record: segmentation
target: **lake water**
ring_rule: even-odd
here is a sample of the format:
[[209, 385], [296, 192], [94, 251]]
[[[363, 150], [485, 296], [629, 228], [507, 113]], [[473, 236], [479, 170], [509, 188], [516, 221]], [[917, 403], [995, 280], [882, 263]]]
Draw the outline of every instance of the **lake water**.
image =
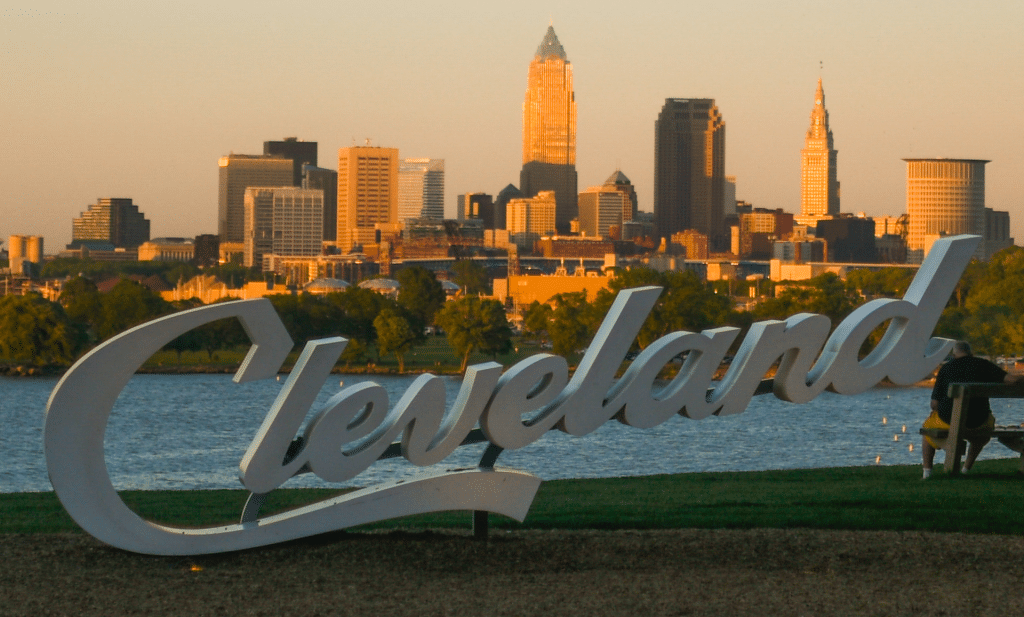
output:
[[[857, 396], [841, 396], [826, 392], [807, 405], [793, 405], [769, 395], [754, 397], [745, 413], [696, 421], [677, 416], [654, 429], [638, 430], [611, 420], [592, 434], [578, 439], [554, 430], [523, 450], [503, 452], [497, 464], [531, 472], [544, 479], [634, 476], [666, 473], [835, 467], [840, 466], [920, 464], [919, 427], [928, 412], [929, 388], [876, 388]], [[119, 489], [180, 489], [239, 488], [238, 463], [285, 379], [235, 385], [229, 375], [136, 375], [115, 405], [105, 438], [106, 462], [115, 487]], [[42, 429], [46, 402], [58, 379], [0, 377], [0, 492], [50, 491], [42, 447]], [[346, 485], [329, 485], [310, 474], [291, 479], [285, 486], [365, 486], [422, 472], [403, 459], [378, 462]], [[318, 405], [345, 386], [368, 380], [383, 384], [394, 404], [413, 378], [407, 377], [367, 376], [335, 376], [321, 389]], [[437, 467], [447, 468], [475, 466], [485, 447], [480, 444], [461, 448]], [[998, 420], [1008, 422], [1024, 418], [1019, 400], [993, 399], [992, 406]], [[990, 445], [981, 458], [1016, 456], [998, 444]], [[450, 406], [462, 381], [458, 378], [445, 378]]]

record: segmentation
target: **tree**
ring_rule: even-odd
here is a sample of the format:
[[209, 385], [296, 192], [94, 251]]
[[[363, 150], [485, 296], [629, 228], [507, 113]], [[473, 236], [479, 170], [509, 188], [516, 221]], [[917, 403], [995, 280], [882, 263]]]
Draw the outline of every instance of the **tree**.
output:
[[770, 299], [760, 303], [753, 311], [756, 319], [784, 319], [801, 312], [819, 313], [829, 317], [833, 324], [836, 324], [848, 315], [861, 302], [861, 298], [848, 288], [838, 276], [833, 273], [826, 273], [811, 279], [804, 284], [788, 286], [778, 298]]
[[145, 286], [130, 279], [121, 279], [110, 292], [101, 296], [101, 317], [96, 329], [100, 339], [106, 339], [122, 332], [134, 326], [154, 318], [171, 312], [171, 306], [157, 294]]
[[553, 350], [557, 355], [567, 356], [587, 345], [596, 332], [603, 314], [598, 311], [595, 306], [587, 301], [586, 292], [561, 293], [553, 297], [557, 307], [553, 311], [549, 331], [552, 341]]
[[[199, 334], [202, 349], [208, 353], [208, 359], [212, 361], [214, 352], [221, 349], [230, 349], [242, 345], [249, 345], [251, 341], [237, 316], [218, 320], [205, 324], [196, 330]], [[235, 299], [222, 299], [213, 304], [236, 301]]]
[[421, 337], [424, 327], [433, 323], [437, 312], [445, 302], [445, 295], [442, 285], [436, 278], [433, 272], [420, 266], [413, 266], [399, 271], [396, 276], [398, 281], [401, 285], [397, 299], [398, 303], [406, 313], [411, 325], [417, 328]]
[[548, 332], [552, 316], [553, 310], [549, 304], [545, 303], [541, 303], [535, 300], [529, 306], [524, 316], [523, 323], [527, 331], [538, 336]]
[[676, 271], [660, 272], [647, 268], [633, 268], [617, 272], [609, 286], [609, 290], [599, 292], [597, 300], [592, 305], [596, 314], [593, 318], [598, 322], [606, 314], [618, 292], [624, 289], [646, 286], [661, 286], [663, 290], [651, 312], [647, 317], [638, 334], [637, 343], [642, 348], [668, 333], [679, 330], [700, 331], [706, 328], [728, 324], [741, 325], [744, 320], [732, 310], [730, 299], [727, 295], [717, 294], [693, 273]]
[[377, 339], [378, 349], [381, 354], [393, 353], [399, 364], [399, 372], [404, 372], [404, 356], [415, 344], [417, 337], [408, 320], [396, 311], [389, 309], [385, 309], [374, 319], [374, 327], [377, 333]]
[[454, 282], [464, 289], [465, 294], [485, 294], [489, 293], [487, 272], [483, 266], [471, 260], [459, 260], [453, 265], [452, 270], [455, 273]]
[[268, 297], [277, 313], [295, 344], [301, 346], [308, 340], [319, 337], [325, 324], [316, 322], [315, 317], [319, 314], [317, 305], [321, 303], [319, 299], [311, 294], [303, 293], [298, 295], [284, 294], [277, 294]]
[[451, 344], [462, 356], [460, 371], [464, 372], [468, 364], [470, 354], [474, 351], [481, 351], [494, 354], [506, 352], [511, 348], [511, 330], [502, 305], [498, 300], [481, 299], [477, 296], [469, 296], [446, 303], [437, 316], [437, 323], [444, 329]]
[[[164, 346], [164, 350], [174, 351], [176, 354], [177, 364], [181, 365], [181, 356], [184, 351], [198, 351], [203, 349], [205, 335], [202, 328], [196, 328], [177, 337], [168, 344]], [[170, 304], [176, 312], [196, 308], [203, 305], [196, 297], [191, 299], [174, 301]]]
[[[338, 311], [339, 319], [343, 320], [341, 332], [346, 337], [360, 341], [362, 345], [359, 349], [365, 352], [366, 347], [375, 340], [376, 334], [374, 327], [374, 321], [381, 311], [386, 308], [397, 309], [397, 304], [388, 298], [373, 291], [356, 286], [352, 286], [341, 292], [328, 294], [325, 298], [326, 302], [334, 306]], [[350, 356], [348, 360], [357, 359]]]
[[899, 268], [889, 267], [875, 272], [864, 269], [858, 269], [849, 272], [846, 279], [847, 286], [852, 290], [858, 291], [866, 295], [892, 297], [902, 297], [913, 280], [915, 271], [907, 268]]
[[993, 355], [1019, 355], [1024, 349], [1024, 248], [1010, 247], [994, 255], [987, 263], [972, 261], [958, 284], [956, 306], [964, 308], [947, 307], [939, 326], [945, 325], [950, 333], [958, 329], [963, 333], [959, 338], [969, 340], [976, 351]]
[[47, 301], [38, 294], [29, 294], [24, 296], [5, 296], [0, 299], [0, 358], [32, 365], [69, 364], [76, 358], [86, 341], [83, 330], [69, 319], [59, 304]]
[[102, 318], [102, 298], [95, 283], [90, 279], [80, 276], [76, 276], [63, 284], [59, 301], [69, 318], [87, 327], [95, 328]]

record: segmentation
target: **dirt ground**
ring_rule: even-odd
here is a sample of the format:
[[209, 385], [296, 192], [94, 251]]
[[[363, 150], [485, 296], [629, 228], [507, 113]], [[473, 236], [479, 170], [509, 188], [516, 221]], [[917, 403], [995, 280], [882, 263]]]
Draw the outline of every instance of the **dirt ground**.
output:
[[676, 530], [672, 531], [494, 531], [487, 542], [475, 541], [467, 534], [393, 532], [377, 534], [340, 534], [240, 553], [190, 558], [146, 557], [112, 549], [85, 535], [0, 535], [0, 615], [424, 615], [645, 615], [1021, 615], [1024, 611], [1024, 537], [916, 533], [794, 530]]

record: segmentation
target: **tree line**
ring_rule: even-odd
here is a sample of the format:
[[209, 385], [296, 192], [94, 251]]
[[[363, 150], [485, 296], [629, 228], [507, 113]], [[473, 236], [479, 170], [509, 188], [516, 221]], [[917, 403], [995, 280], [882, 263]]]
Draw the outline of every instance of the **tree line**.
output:
[[[888, 268], [875, 272], [855, 270], [844, 281], [834, 274], [824, 274], [808, 281], [785, 283], [780, 292], [758, 302], [751, 311], [739, 311], [721, 283], [706, 283], [690, 272], [659, 272], [641, 267], [618, 271], [608, 286], [589, 302], [585, 292], [557, 294], [550, 303], [532, 303], [522, 315], [525, 334], [549, 343], [556, 354], [570, 356], [585, 350], [620, 289], [657, 284], [665, 289], [642, 326], [635, 347], [640, 349], [667, 333], [678, 330], [699, 331], [710, 327], [730, 325], [746, 329], [754, 321], [785, 318], [804, 311], [827, 315], [835, 325], [871, 297], [902, 297], [915, 274], [910, 269]], [[512, 348], [512, 330], [502, 303], [470, 293], [455, 301], [446, 301], [442, 286], [431, 271], [414, 266], [397, 272], [401, 288], [395, 299], [356, 286], [324, 296], [306, 294], [269, 296], [296, 345], [324, 336], [344, 336], [350, 341], [341, 359], [348, 364], [366, 361], [373, 348], [378, 356], [393, 355], [403, 371], [405, 355], [426, 340], [428, 326], [442, 328], [460, 359], [463, 371], [472, 353], [500, 354]], [[67, 365], [93, 346], [133, 326], [156, 317], [196, 306], [197, 301], [167, 302], [144, 286], [124, 278], [109, 293], [101, 293], [87, 276], [76, 276], [65, 283], [59, 302], [49, 302], [37, 295], [0, 297], [0, 361], [39, 365]], [[980, 354], [1015, 356], [1024, 351], [1024, 248], [1010, 247], [986, 262], [973, 261], [964, 273], [937, 326], [936, 336], [969, 340]], [[186, 351], [205, 351], [211, 356], [218, 350], [246, 344], [249, 340], [236, 319], [211, 323], [174, 340], [166, 347], [180, 354]], [[468, 292], [482, 289], [484, 278], [473, 264], [461, 266], [458, 278]]]
[[[463, 369], [472, 352], [502, 353], [511, 347], [511, 332], [501, 303], [471, 295], [448, 303], [443, 289], [433, 272], [417, 266], [399, 271], [397, 277], [401, 287], [396, 299], [356, 286], [329, 295], [283, 294], [268, 297], [293, 340], [299, 347], [310, 339], [342, 335], [350, 340], [341, 358], [347, 363], [363, 362], [373, 346], [379, 355], [393, 355], [404, 371], [404, 357], [409, 351], [426, 340], [428, 326], [439, 326], [446, 332], [453, 348], [462, 356]], [[0, 297], [0, 361], [42, 366], [70, 364], [90, 348], [127, 329], [160, 316], [202, 305], [195, 299], [169, 303], [147, 287], [129, 278], [121, 279], [110, 292], [100, 293], [95, 283], [87, 276], [76, 276], [65, 282], [58, 302], [49, 302], [37, 294]], [[175, 339], [164, 348], [177, 353], [206, 351], [211, 359], [216, 351], [248, 344], [248, 338], [237, 319], [226, 319], [207, 324]]]

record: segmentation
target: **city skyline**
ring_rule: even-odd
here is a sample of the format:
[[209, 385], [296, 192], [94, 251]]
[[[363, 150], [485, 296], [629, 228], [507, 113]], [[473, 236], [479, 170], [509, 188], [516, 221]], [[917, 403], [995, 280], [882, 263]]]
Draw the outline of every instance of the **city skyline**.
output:
[[[800, 152], [807, 126], [807, 93], [820, 76], [828, 83], [828, 109], [837, 149], [842, 152], [843, 211], [895, 216], [906, 211], [906, 158], [948, 157], [992, 160], [986, 172], [986, 207], [1010, 211], [1015, 237], [1024, 237], [1024, 216], [1017, 178], [1024, 173], [1024, 157], [1009, 136], [1024, 134], [1024, 122], [1015, 106], [1024, 90], [1024, 77], [1010, 68], [1024, 50], [1017, 34], [1024, 25], [1024, 5], [998, 1], [973, 8], [947, 1], [928, 4], [870, 2], [818, 10], [795, 0], [770, 7], [734, 2], [682, 10], [670, 3], [640, 2], [608, 21], [610, 3], [524, 3], [515, 12], [464, 2], [442, 16], [420, 5], [398, 13], [383, 7], [319, 7], [318, 23], [331, 24], [341, 35], [310, 35], [303, 15], [280, 6], [243, 9], [238, 3], [129, 7], [101, 1], [87, 8], [46, 2], [0, 14], [4, 79], [13, 95], [2, 98], [4, 154], [0, 163], [4, 218], [0, 234], [42, 235], [50, 252], [70, 242], [72, 218], [101, 197], [129, 197], [153, 223], [153, 237], [213, 233], [217, 226], [217, 173], [213, 162], [230, 153], [258, 153], [262, 142], [292, 136], [318, 143], [325, 162], [341, 147], [365, 142], [399, 149], [399, 155], [446, 159], [446, 217], [455, 216], [455, 195], [471, 192], [497, 193], [508, 183], [518, 184], [522, 142], [522, 94], [528, 82], [524, 71], [549, 23], [571, 56], [578, 109], [577, 166], [580, 187], [598, 185], [618, 168], [634, 181], [641, 211], [653, 210], [654, 121], [665, 98], [714, 98], [729, 126], [725, 174], [737, 176], [737, 197], [760, 207], [800, 212]], [[677, 31], [696, 20], [708, 25], [680, 38]], [[258, 86], [274, 81], [296, 86], [266, 91]], [[284, 54], [301, 37], [304, 55]]]

